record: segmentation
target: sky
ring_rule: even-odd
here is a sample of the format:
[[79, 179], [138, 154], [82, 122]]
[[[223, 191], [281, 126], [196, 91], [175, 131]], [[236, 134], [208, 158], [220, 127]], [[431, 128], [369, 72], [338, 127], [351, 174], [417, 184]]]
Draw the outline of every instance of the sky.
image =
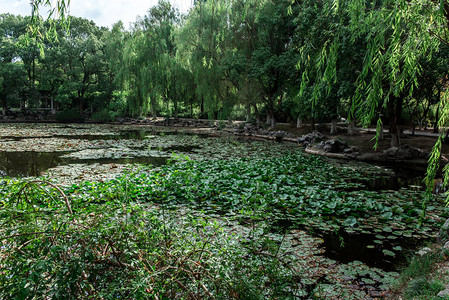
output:
[[[129, 24], [136, 21], [137, 16], [144, 16], [150, 7], [157, 5], [158, 0], [71, 0], [69, 14], [78, 17], [82, 17], [94, 21], [97, 25], [111, 28], [111, 25], [120, 20], [123, 21], [125, 28], [128, 28]], [[0, 14], [8, 13], [25, 16], [31, 14], [30, 0], [0, 0]], [[192, 5], [193, 0], [169, 0], [173, 6], [179, 9], [181, 13], [186, 13]], [[43, 14], [49, 9], [43, 8], [41, 13]]]

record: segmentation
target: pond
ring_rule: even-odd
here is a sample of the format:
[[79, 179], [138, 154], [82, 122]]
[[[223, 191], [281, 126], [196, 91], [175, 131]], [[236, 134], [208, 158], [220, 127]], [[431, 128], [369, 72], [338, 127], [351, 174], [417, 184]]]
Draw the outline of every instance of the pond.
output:
[[[244, 230], [256, 221], [266, 223], [269, 228], [269, 236], [301, 259], [314, 279], [312, 286], [342, 284], [346, 286], [357, 285], [361, 292], [373, 297], [385, 290], [409, 254], [435, 235], [439, 226], [449, 214], [440, 196], [436, 196], [428, 208], [426, 221], [422, 227], [417, 226], [422, 210], [421, 174], [401, 174], [400, 170], [366, 164], [337, 161], [308, 155], [294, 143], [280, 143], [249, 140], [206, 129], [190, 130], [176, 128], [99, 125], [68, 125], [0, 124], [0, 176], [19, 177], [45, 176], [54, 183], [67, 186], [85, 181], [99, 181], [114, 188], [114, 183], [106, 182], [127, 173], [138, 172], [138, 176], [130, 175], [129, 180], [136, 188], [135, 198], [142, 201], [161, 201], [173, 209], [187, 208], [226, 222], [231, 230]], [[164, 177], [164, 184], [154, 187], [151, 183], [160, 180]], [[148, 165], [152, 167], [143, 167], [134, 164]]]
[[104, 127], [99, 129], [87, 126], [79, 127], [79, 125], [67, 126], [48, 125], [44, 126], [28, 125], [12, 125], [1, 128], [0, 145], [0, 176], [18, 177], [41, 176], [57, 167], [80, 165], [95, 167], [99, 165], [110, 164], [126, 165], [137, 164], [160, 166], [166, 164], [172, 153], [180, 153], [187, 154], [200, 147], [186, 143], [182, 144], [174, 142], [161, 143], [160, 138], [176, 137], [182, 139], [195, 138], [205, 138], [208, 134], [186, 132], [143, 129], [144, 130]]

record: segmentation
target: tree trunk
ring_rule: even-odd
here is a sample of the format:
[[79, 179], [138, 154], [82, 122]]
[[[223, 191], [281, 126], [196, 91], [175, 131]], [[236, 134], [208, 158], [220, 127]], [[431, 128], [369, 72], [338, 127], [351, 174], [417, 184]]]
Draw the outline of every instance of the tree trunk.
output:
[[355, 131], [355, 122], [352, 118], [348, 125], [348, 134], [350, 135], [354, 135]]
[[439, 88], [438, 91], [438, 96], [437, 101], [438, 99], [438, 105], [437, 107], [435, 119], [433, 131], [434, 133], [438, 133], [439, 131], [438, 125], [439, 119], [439, 113], [441, 101], [441, 88]]
[[266, 124], [269, 125], [271, 124], [271, 116], [269, 111], [267, 111], [267, 115]]
[[5, 116], [6, 116], [6, 111], [7, 109], [6, 102], [3, 102], [2, 105], [2, 115]]
[[398, 128], [390, 127], [391, 141], [391, 147], [399, 147], [400, 145], [400, 139], [399, 132]]
[[246, 121], [246, 122], [250, 122], [251, 120], [251, 106], [249, 103], [247, 106]]
[[203, 117], [204, 111], [204, 99], [202, 96], [201, 101], [200, 110], [201, 114], [201, 118]]
[[275, 115], [274, 114], [274, 110], [271, 110], [270, 113], [271, 126], [270, 124], [271, 129], [275, 129], [276, 125]]
[[303, 124], [303, 121], [302, 120], [298, 115], [297, 120], [297, 128], [302, 128]]
[[424, 126], [424, 130], [427, 130], [427, 115], [430, 108], [430, 103], [424, 110], [423, 114]]
[[380, 140], [384, 140], [384, 126], [382, 121], [380, 131]]
[[400, 116], [402, 109], [403, 97], [390, 96], [390, 97], [387, 103], [387, 108], [389, 117], [390, 127], [389, 131], [391, 135], [391, 147], [399, 147], [400, 145], [400, 129], [399, 131]]
[[82, 98], [79, 98], [79, 113], [82, 114], [83, 114], [84, 110], [83, 107], [83, 103]]
[[177, 101], [174, 101], [174, 118], [177, 119], [178, 119], [178, 105]]
[[331, 123], [331, 127], [330, 134], [336, 134], [337, 132], [337, 119], [332, 119]]
[[157, 114], [155, 104], [152, 104], [151, 107], [152, 114], [153, 120], [156, 120], [157, 118]]
[[56, 113], [56, 112], [55, 108], [53, 95], [50, 96], [51, 106], [51, 112], [54, 116]]
[[257, 104], [254, 104], [254, 108], [256, 119], [256, 123], [258, 128], [260, 127], [261, 119], [260, 121], [260, 116], [258, 111]]
[[33, 57], [32, 66], [32, 73], [33, 71], [32, 80], [32, 87], [34, 90], [35, 86], [35, 60]]

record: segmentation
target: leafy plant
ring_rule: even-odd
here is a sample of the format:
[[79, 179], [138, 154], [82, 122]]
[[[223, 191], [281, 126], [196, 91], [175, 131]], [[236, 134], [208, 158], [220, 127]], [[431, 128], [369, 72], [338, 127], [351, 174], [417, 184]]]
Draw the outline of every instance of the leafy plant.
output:
[[[103, 198], [104, 191], [92, 192], [90, 202], [71, 194], [72, 203], [67, 205], [56, 205], [48, 199], [58, 200], [57, 195], [67, 198], [58, 188], [38, 183], [6, 182], [2, 190], [9, 190], [0, 216], [1, 228], [0, 271], [0, 295], [1, 299], [92, 298], [137, 298], [141, 299], [168, 298], [221, 298], [260, 299], [282, 295], [286, 296], [301, 288], [294, 280], [295, 272], [281, 259], [282, 255], [277, 247], [267, 247], [263, 234], [253, 231], [251, 244], [243, 244], [225, 232], [216, 221], [188, 214], [183, 215], [130, 201], [125, 188], [122, 194], [111, 197], [105, 202]], [[69, 213], [68, 208], [73, 209], [73, 214]]]
[[57, 112], [56, 116], [56, 120], [60, 122], [80, 122], [84, 121], [84, 118], [82, 114], [80, 114], [78, 110], [74, 109], [70, 109], [68, 110], [64, 110]]
[[109, 122], [114, 121], [115, 118], [113, 113], [108, 110], [109, 109], [105, 109], [103, 110], [92, 114], [91, 119], [97, 122]]
[[435, 273], [435, 266], [444, 261], [445, 257], [441, 253], [435, 252], [437, 253], [429, 253], [422, 256], [417, 255], [410, 259], [409, 263], [393, 286], [393, 291], [401, 291], [405, 297], [412, 299], [438, 299], [437, 294], [444, 289], [444, 284], [446, 280], [444, 278], [440, 278]]

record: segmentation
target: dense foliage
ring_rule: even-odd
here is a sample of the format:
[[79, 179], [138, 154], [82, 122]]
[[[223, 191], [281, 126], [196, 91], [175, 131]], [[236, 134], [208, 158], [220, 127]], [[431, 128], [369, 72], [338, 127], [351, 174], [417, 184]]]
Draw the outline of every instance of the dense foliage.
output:
[[248, 243], [240, 243], [239, 239], [225, 232], [217, 221], [187, 213], [180, 217], [180, 211], [172, 212], [142, 203], [131, 202], [127, 192], [134, 189], [125, 179], [118, 184], [123, 189], [119, 194], [107, 194], [93, 191], [85, 195], [88, 200], [79, 197], [75, 194], [66, 195], [60, 189], [43, 181], [23, 182], [2, 181], [3, 200], [1, 213], [0, 282], [0, 295], [2, 299], [112, 299], [116, 298], [149, 299], [199, 299], [211, 297], [221, 299], [258, 299], [282, 297], [291, 297], [301, 292], [300, 282], [295, 279], [296, 270], [284, 263], [283, 258], [287, 254], [279, 252], [279, 246], [264, 237], [263, 228], [254, 229], [251, 233], [252, 240]]
[[293, 299], [297, 297], [331, 297], [343, 296], [348, 299], [360, 299], [366, 296], [362, 290], [348, 290], [347, 285], [360, 280], [385, 290], [398, 274], [370, 267], [356, 261], [346, 265], [320, 256], [322, 240], [310, 236], [301, 230], [289, 230], [287, 226], [302, 227], [310, 232], [336, 234], [345, 243], [346, 232], [366, 237], [367, 249], [358, 249], [361, 253], [366, 251], [386, 259], [400, 255], [408, 241], [428, 237], [441, 223], [449, 212], [440, 205], [431, 206], [425, 225], [418, 227], [422, 193], [409, 190], [370, 192], [367, 184], [379, 176], [379, 170], [365, 166], [331, 164], [323, 159], [296, 152], [278, 158], [250, 159], [233, 158], [198, 161], [177, 157], [177, 161], [157, 169], [142, 168], [131, 174], [109, 182], [95, 183], [86, 182], [61, 189], [46, 181], [24, 181], [5, 179], [0, 182], [1, 199], [0, 296], [4, 299], [89, 298], [172, 298], [195, 299], [207, 298], [232, 299]]
[[[338, 0], [313, 1], [307, 0], [219, 0], [197, 1], [187, 15], [181, 15], [166, 1], [162, 0], [127, 29], [120, 21], [110, 29], [96, 26], [92, 21], [73, 17], [59, 21], [40, 19], [37, 9], [41, 3], [51, 4], [49, 0], [33, 1], [33, 18], [0, 14], [0, 99], [3, 116], [18, 111], [50, 110], [61, 121], [82, 121], [88, 113], [96, 121], [111, 121], [118, 117], [181, 116], [221, 119], [238, 118], [259, 123], [263, 117], [273, 128], [277, 121], [332, 121], [334, 133], [337, 119], [342, 118], [365, 125], [389, 123], [392, 147], [400, 144], [400, 125], [406, 122], [413, 126], [443, 128], [449, 115], [447, 96], [449, 5], [448, 1]], [[50, 298], [233, 298], [237, 299], [319, 297], [323, 290], [331, 290], [339, 296], [346, 290], [342, 278], [386, 285], [394, 275], [358, 266], [344, 267], [320, 258], [314, 252], [304, 252], [293, 268], [291, 254], [283, 247], [287, 239], [273, 239], [272, 232], [285, 231], [288, 224], [325, 234], [331, 232], [340, 235], [356, 233], [370, 238], [367, 248], [389, 257], [397, 256], [408, 239], [429, 237], [448, 214], [438, 203], [427, 208], [429, 217], [421, 224], [423, 193], [408, 190], [371, 192], [367, 182], [378, 179], [375, 174], [348, 166], [329, 165], [327, 161], [295, 152], [286, 155], [267, 158], [194, 161], [186, 160], [154, 170], [146, 170], [103, 184], [85, 183], [62, 190], [44, 181], [24, 182], [1, 180], [0, 212], [0, 297], [5, 299]], [[428, 174], [428, 195], [436, 172], [443, 139], [442, 135], [435, 145]], [[222, 225], [230, 220], [252, 228], [251, 233], [228, 234]], [[202, 208], [209, 216], [181, 214], [187, 203], [190, 208]], [[61, 0], [53, 13], [64, 15], [68, 1]], [[318, 274], [312, 266], [320, 264], [333, 271]], [[300, 235], [317, 249], [318, 242], [301, 231]]]
[[[70, 30], [66, 30], [66, 20], [56, 23], [33, 18], [34, 29], [40, 37], [36, 43], [28, 38], [27, 25], [31, 19], [4, 14], [1, 18], [1, 99], [4, 114], [11, 108], [51, 108], [55, 110], [74, 109], [94, 113], [94, 119], [108, 121], [120, 116], [183, 116], [221, 118], [243, 118], [260, 121], [265, 115], [268, 124], [275, 125], [276, 119], [289, 120], [331, 121], [343, 117], [368, 125], [376, 121], [390, 123], [393, 146], [399, 143], [399, 125], [405, 122], [425, 128], [431, 122], [438, 128], [438, 118], [445, 115], [445, 107], [440, 101], [445, 93], [447, 50], [445, 45], [446, 1], [439, 5], [432, 1], [409, 2], [405, 1], [286, 1], [197, 1], [187, 15], [181, 15], [165, 0], [156, 5], [127, 29], [120, 22], [109, 28], [98, 28], [93, 22], [69, 16]], [[55, 13], [64, 13], [67, 1], [60, 1]], [[33, 1], [37, 6], [49, 1]]]

